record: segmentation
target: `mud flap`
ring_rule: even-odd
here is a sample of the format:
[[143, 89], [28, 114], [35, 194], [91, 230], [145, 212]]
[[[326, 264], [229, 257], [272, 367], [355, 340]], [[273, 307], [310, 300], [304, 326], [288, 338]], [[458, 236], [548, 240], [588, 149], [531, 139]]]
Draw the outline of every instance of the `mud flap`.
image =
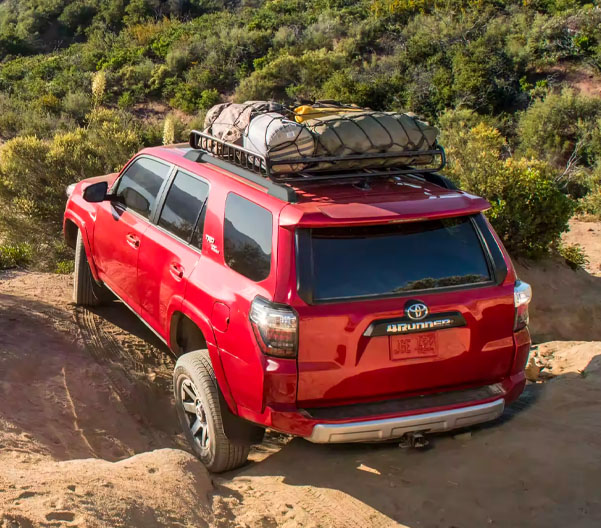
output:
[[264, 437], [265, 429], [235, 415], [231, 411], [219, 387], [219, 396], [222, 420], [224, 432], [227, 437], [230, 441], [249, 444], [258, 444], [262, 442]]

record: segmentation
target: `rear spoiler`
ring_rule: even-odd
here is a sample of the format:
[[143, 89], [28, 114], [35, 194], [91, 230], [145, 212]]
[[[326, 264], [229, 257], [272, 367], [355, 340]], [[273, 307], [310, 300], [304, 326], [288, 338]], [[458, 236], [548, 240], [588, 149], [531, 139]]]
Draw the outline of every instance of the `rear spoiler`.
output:
[[280, 215], [280, 225], [287, 228], [296, 227], [330, 227], [346, 225], [361, 225], [412, 222], [471, 215], [480, 213], [491, 208], [490, 203], [484, 199], [461, 191], [457, 191], [438, 196], [432, 196], [412, 200], [370, 204], [364, 203], [332, 204], [313, 204], [308, 208], [291, 204], [283, 209]]

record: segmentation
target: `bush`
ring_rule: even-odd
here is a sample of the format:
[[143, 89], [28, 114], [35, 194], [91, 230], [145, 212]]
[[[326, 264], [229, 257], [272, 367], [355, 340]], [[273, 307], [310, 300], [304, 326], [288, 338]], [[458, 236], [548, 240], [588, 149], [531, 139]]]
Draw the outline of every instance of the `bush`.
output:
[[508, 249], [515, 255], [539, 257], [547, 253], [559, 243], [561, 233], [567, 230], [569, 221], [574, 209], [574, 202], [562, 193], [555, 182], [556, 171], [545, 162], [524, 158], [518, 159], [510, 158], [502, 159], [501, 154], [505, 145], [505, 140], [496, 129], [483, 123], [471, 128], [466, 125], [457, 124], [453, 130], [445, 132], [449, 162], [449, 175], [465, 190], [484, 197], [491, 203], [491, 208], [487, 213], [494, 227]]
[[70, 93], [66, 95], [63, 101], [63, 107], [64, 111], [75, 119], [80, 123], [83, 123], [85, 117], [89, 112], [92, 105], [92, 101], [90, 95], [83, 91], [75, 91], [77, 92]]
[[31, 245], [24, 243], [18, 244], [6, 244], [0, 245], [0, 269], [9, 269], [11, 268], [25, 266], [31, 262], [33, 251]]
[[105, 110], [97, 110], [91, 114], [88, 127], [75, 129], [69, 132], [56, 134], [51, 140], [44, 140], [32, 136], [15, 138], [2, 145], [0, 152], [0, 202], [5, 210], [2, 220], [5, 224], [19, 224], [19, 231], [11, 234], [15, 239], [36, 237], [36, 242], [47, 243], [55, 238], [60, 231], [65, 202], [65, 190], [67, 185], [85, 178], [112, 172], [120, 168], [140, 147], [140, 140], [130, 124], [123, 121], [117, 113]]
[[582, 214], [589, 215], [596, 219], [601, 220], [601, 163], [589, 177], [590, 188], [588, 193], [578, 201], [578, 212]]
[[131, 108], [135, 103], [135, 98], [131, 92], [125, 92], [119, 97], [118, 102], [118, 107], [122, 109], [124, 109]]
[[589, 264], [589, 259], [582, 247], [578, 244], [564, 245], [560, 244], [558, 248], [558, 253], [564, 258], [566, 262], [571, 268], [575, 270], [579, 268], [582, 268]]
[[345, 58], [342, 54], [322, 49], [313, 51], [308, 51], [299, 56], [294, 56], [286, 53], [278, 57], [259, 70], [254, 72], [248, 77], [242, 80], [236, 92], [235, 97], [238, 101], [267, 99], [302, 98], [311, 99], [319, 96], [321, 85], [337, 70], [344, 64]]
[[503, 163], [503, 169], [498, 176], [498, 180], [493, 187], [497, 190], [487, 197], [492, 205], [489, 215], [491, 222], [500, 235], [510, 251], [517, 255], [522, 255], [535, 258], [542, 256], [559, 243], [560, 235], [568, 229], [568, 222], [574, 211], [574, 202], [559, 190], [553, 178], [555, 173], [545, 162], [525, 159], [515, 160], [511, 158]]
[[570, 161], [570, 156], [576, 156], [573, 165], [579, 164], [590, 167], [595, 164], [595, 157], [600, 156], [599, 152], [592, 148], [591, 142], [598, 126], [597, 121], [601, 116], [601, 100], [580, 95], [566, 89], [560, 93], [549, 92], [544, 99], [535, 101], [528, 109], [521, 114], [519, 121], [520, 149], [521, 153], [527, 156], [539, 157], [545, 159], [556, 166], [564, 168]]
[[55, 273], [60, 274], [69, 274], [73, 273], [74, 269], [74, 260], [72, 259], [70, 260], [62, 260], [57, 262], [55, 268]]

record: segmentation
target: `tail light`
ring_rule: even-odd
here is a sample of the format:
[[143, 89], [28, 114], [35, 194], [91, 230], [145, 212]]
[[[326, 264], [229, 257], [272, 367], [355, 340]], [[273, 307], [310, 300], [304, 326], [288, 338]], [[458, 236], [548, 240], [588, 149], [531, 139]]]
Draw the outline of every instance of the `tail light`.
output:
[[297, 354], [298, 332], [298, 317], [294, 310], [288, 306], [270, 302], [260, 297], [256, 297], [251, 304], [250, 313], [250, 321], [258, 343], [263, 353], [273, 356], [287, 358], [294, 358]]
[[515, 320], [514, 330], [519, 330], [527, 326], [529, 322], [529, 316], [528, 307], [532, 297], [532, 290], [530, 285], [524, 282], [518, 280], [515, 284], [514, 289]]

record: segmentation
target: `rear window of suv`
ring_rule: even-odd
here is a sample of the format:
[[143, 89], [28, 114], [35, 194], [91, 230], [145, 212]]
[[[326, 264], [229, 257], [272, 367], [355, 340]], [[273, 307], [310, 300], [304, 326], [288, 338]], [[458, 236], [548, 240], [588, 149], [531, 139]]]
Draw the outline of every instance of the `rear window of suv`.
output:
[[485, 283], [491, 280], [489, 265], [481, 240], [470, 217], [457, 218], [377, 226], [342, 227], [299, 230], [299, 252], [305, 254], [299, 258], [300, 290], [311, 290], [312, 301], [400, 295], [413, 291]]

